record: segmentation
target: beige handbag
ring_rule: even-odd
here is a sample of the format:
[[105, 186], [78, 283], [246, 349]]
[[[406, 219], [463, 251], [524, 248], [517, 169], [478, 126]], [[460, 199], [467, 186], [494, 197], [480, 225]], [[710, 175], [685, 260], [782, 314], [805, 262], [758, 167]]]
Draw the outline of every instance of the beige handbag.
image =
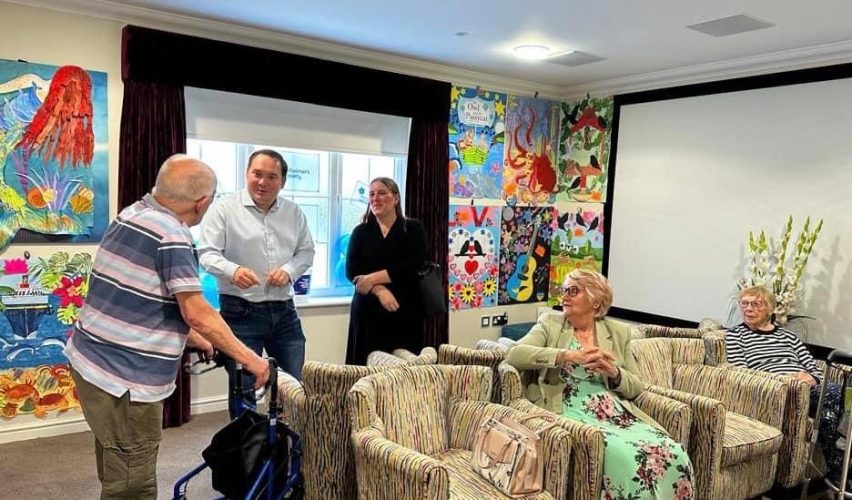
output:
[[[510, 497], [520, 497], [541, 492], [543, 485], [544, 460], [540, 436], [547, 430], [556, 424], [556, 416], [549, 414], [532, 414], [522, 417], [517, 421], [507, 416], [497, 419], [489, 416], [481, 425], [475, 439], [471, 465], [479, 474]], [[536, 417], [548, 419], [553, 422], [535, 433], [521, 423]]]

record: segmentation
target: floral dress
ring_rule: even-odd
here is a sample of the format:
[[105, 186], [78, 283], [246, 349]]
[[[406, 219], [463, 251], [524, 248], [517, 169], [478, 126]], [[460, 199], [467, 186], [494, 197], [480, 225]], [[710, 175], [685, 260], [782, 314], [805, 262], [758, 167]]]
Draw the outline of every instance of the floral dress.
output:
[[[618, 396], [606, 389], [602, 375], [587, 372], [582, 366], [567, 365], [561, 369], [561, 376], [566, 385], [563, 391], [563, 416], [600, 428], [604, 433], [605, 448], [601, 500], [677, 499], [693, 499], [693, 470], [687, 454], [680, 445], [663, 432], [637, 418], [625, 409]], [[582, 345], [574, 338], [566, 348], [579, 351]]]

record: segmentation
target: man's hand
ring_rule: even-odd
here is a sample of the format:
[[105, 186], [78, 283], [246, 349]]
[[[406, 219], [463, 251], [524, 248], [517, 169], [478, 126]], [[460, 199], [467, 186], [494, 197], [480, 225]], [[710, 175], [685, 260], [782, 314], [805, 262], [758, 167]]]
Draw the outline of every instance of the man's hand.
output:
[[286, 286], [291, 281], [291, 277], [286, 271], [281, 268], [277, 268], [271, 271], [270, 271], [267, 277], [267, 283], [269, 286], [280, 287]]
[[816, 385], [817, 383], [815, 378], [807, 372], [803, 371], [799, 371], [791, 374], [792, 377], [805, 382], [812, 386]]
[[356, 286], [357, 293], [364, 295], [369, 294], [375, 285], [372, 273], [367, 275], [360, 275], [355, 277], [353, 281]]
[[210, 361], [215, 353], [213, 345], [200, 334], [191, 328], [188, 334], [186, 343], [187, 347], [195, 349], [199, 351], [198, 355], [200, 359], [206, 362]]
[[584, 357], [583, 367], [589, 371], [596, 373], [600, 373], [610, 378], [615, 378], [618, 374], [618, 369], [614, 363], [614, 356], [610, 353], [601, 349], [597, 346], [584, 348], [582, 352]]
[[260, 357], [255, 355], [254, 359], [250, 365], [244, 365], [244, 368], [250, 372], [255, 377], [254, 388], [259, 389], [263, 388], [269, 380], [270, 373], [269, 368], [269, 362]]
[[241, 289], [247, 289], [253, 286], [260, 285], [261, 283], [254, 271], [246, 267], [240, 265], [234, 273], [231, 280], [234, 285]]
[[373, 292], [377, 297], [383, 307], [387, 310], [391, 312], [395, 312], [399, 309], [399, 305], [396, 299], [392, 293], [385, 287], [381, 285], [377, 285], [373, 290]]

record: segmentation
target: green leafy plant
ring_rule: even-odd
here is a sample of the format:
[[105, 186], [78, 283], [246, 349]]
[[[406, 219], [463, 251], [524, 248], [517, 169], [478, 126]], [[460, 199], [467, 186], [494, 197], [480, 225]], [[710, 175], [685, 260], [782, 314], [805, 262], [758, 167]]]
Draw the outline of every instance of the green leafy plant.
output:
[[747, 287], [762, 285], [772, 292], [776, 300], [775, 317], [776, 324], [783, 325], [787, 322], [790, 313], [794, 310], [800, 295], [800, 282], [814, 245], [821, 231], [823, 224], [822, 220], [811, 230], [810, 217], [806, 218], [792, 249], [790, 248], [793, 232], [793, 219], [790, 215], [782, 231], [781, 239], [775, 245], [770, 241], [762, 229], [756, 237], [753, 231], [749, 231], [748, 249], [750, 260], [746, 276], [737, 283], [740, 290]]

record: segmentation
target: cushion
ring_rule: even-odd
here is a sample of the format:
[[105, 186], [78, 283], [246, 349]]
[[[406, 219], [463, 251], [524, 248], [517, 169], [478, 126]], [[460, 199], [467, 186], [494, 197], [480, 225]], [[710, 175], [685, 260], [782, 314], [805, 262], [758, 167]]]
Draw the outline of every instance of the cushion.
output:
[[780, 430], [752, 418], [728, 411], [726, 415], [721, 463], [723, 467], [729, 466], [750, 460], [756, 457], [777, 453], [780, 448], [783, 436]]
[[513, 340], [519, 340], [526, 335], [535, 324], [535, 322], [529, 322], [525, 323], [521, 323], [506, 325], [503, 326], [501, 330], [501, 336], [509, 338]]

